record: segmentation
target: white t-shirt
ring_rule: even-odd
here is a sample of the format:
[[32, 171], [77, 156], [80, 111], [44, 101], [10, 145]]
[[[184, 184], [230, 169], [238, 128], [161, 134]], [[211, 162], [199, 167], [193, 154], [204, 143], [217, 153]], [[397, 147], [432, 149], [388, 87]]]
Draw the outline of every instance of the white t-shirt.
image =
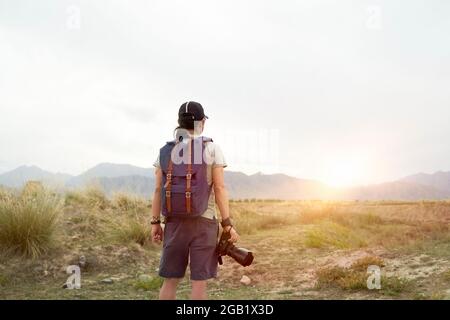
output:
[[[207, 160], [207, 181], [209, 186], [212, 187], [212, 169], [218, 167], [226, 167], [227, 165], [222, 151], [220, 147], [216, 144], [212, 142], [205, 142], [205, 157]], [[208, 207], [202, 216], [210, 219], [217, 218], [216, 212], [215, 201], [214, 189], [212, 188], [211, 193], [208, 202]], [[154, 167], [161, 168], [160, 162], [159, 153], [157, 158], [153, 165]]]

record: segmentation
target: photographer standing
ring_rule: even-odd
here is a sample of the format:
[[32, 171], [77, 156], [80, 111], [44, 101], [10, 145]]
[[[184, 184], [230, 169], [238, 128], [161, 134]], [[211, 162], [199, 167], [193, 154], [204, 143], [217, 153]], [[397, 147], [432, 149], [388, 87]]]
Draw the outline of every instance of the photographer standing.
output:
[[[181, 105], [178, 115], [178, 126], [175, 131], [175, 140], [169, 142], [161, 149], [157, 160], [154, 164], [156, 178], [152, 206], [152, 240], [158, 243], [163, 242], [163, 249], [160, 264], [159, 275], [165, 279], [159, 294], [159, 299], [175, 299], [177, 286], [184, 276], [189, 262], [190, 268], [190, 276], [192, 284], [191, 299], [206, 299], [207, 280], [217, 276], [218, 258], [217, 247], [218, 225], [215, 207], [216, 203], [221, 214], [221, 223], [224, 232], [229, 233], [231, 242], [236, 242], [240, 237], [231, 224], [227, 191], [224, 184], [224, 170], [226, 163], [221, 150], [211, 139], [201, 136], [207, 117], [204, 113], [203, 107], [197, 102], [190, 101]], [[165, 229], [161, 228], [160, 212], [165, 216]]]

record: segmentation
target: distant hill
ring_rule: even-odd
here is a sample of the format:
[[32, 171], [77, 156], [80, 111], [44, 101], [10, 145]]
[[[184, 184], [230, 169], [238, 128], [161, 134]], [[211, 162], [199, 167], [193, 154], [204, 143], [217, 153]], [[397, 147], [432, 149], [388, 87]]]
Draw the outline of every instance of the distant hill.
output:
[[67, 181], [67, 186], [72, 187], [80, 186], [90, 182], [97, 178], [113, 178], [133, 176], [140, 176], [149, 178], [154, 176], [154, 168], [143, 168], [127, 164], [123, 164], [101, 163], [77, 176], [74, 177]]
[[135, 194], [139, 195], [146, 198], [150, 198], [152, 196], [154, 189], [154, 177], [148, 177], [137, 175], [131, 175], [133, 176], [113, 177], [100, 177], [95, 180], [95, 182], [102, 186], [107, 195], [111, 195], [117, 192], [123, 192]]
[[431, 186], [422, 185], [417, 183], [401, 181], [391, 182], [373, 185], [356, 187], [339, 190], [336, 197], [338, 199], [370, 200], [413, 200], [436, 199], [449, 199], [450, 195], [449, 193]]
[[450, 194], [450, 172], [439, 171], [433, 174], [428, 174], [422, 173], [406, 177], [400, 180], [401, 181], [417, 184], [434, 188], [443, 191], [449, 198]]
[[72, 177], [71, 175], [59, 173], [52, 173], [48, 171], [43, 170], [36, 166], [21, 166], [13, 170], [0, 175], [0, 185], [4, 185], [9, 187], [16, 188], [22, 187], [26, 182], [32, 180], [45, 182], [46, 184], [55, 185], [65, 185]]
[[[347, 188], [332, 188], [318, 181], [295, 178], [284, 174], [272, 174], [268, 175], [260, 173], [249, 175], [239, 172], [225, 171], [225, 181], [231, 198], [238, 199], [252, 198], [267, 199], [320, 199], [343, 200], [410, 200], [433, 199], [450, 199], [450, 172], [437, 172], [433, 174], [419, 174], [406, 177], [396, 181], [372, 185]], [[154, 168], [143, 168], [126, 164], [102, 163], [77, 176], [72, 176], [65, 174], [55, 174], [41, 169], [35, 166], [23, 166], [9, 172], [0, 175], [0, 184], [8, 187], [19, 188], [28, 180], [38, 180], [48, 184], [62, 186], [66, 188], [82, 187], [87, 184], [94, 183], [100, 184], [108, 195], [121, 191], [135, 193], [149, 198], [154, 191]]]
[[[248, 175], [238, 172], [225, 171], [225, 183], [231, 198], [287, 199], [315, 199], [320, 198], [326, 188], [323, 184], [312, 181], [298, 179], [281, 174], [273, 175], [266, 175], [260, 174]], [[154, 190], [154, 176], [147, 177], [136, 175], [131, 176], [113, 177], [101, 177], [91, 180], [101, 185], [107, 194], [111, 194], [117, 191], [121, 191], [135, 193], [144, 196], [148, 196], [152, 194]]]
[[311, 180], [300, 179], [281, 174], [275, 174], [267, 175], [259, 173], [251, 175], [247, 175], [239, 172], [235, 172], [225, 171], [225, 181], [231, 198], [249, 198], [272, 199], [316, 199], [321, 198], [330, 192], [330, 188], [319, 182]]

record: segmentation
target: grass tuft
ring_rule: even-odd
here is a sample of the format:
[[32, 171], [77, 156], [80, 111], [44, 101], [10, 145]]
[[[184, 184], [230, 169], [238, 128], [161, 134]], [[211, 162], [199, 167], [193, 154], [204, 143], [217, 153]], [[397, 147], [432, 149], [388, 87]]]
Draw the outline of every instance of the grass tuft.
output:
[[132, 242], [137, 243], [143, 246], [151, 242], [151, 226], [149, 222], [144, 218], [143, 218], [136, 215], [132, 217], [126, 217], [122, 219], [121, 223], [114, 225], [112, 231], [111, 231], [114, 237], [121, 242], [126, 243]]
[[141, 276], [135, 281], [134, 286], [137, 289], [141, 289], [146, 291], [157, 290], [160, 288], [163, 282], [163, 278], [159, 277], [143, 276]]
[[2, 274], [0, 274], [0, 287], [6, 286], [8, 284], [9, 280], [7, 276]]
[[9, 190], [6, 190], [8, 189], [2, 187], [1, 185], [0, 187], [0, 201], [5, 200], [13, 195], [12, 194]]
[[[316, 276], [317, 280], [316, 285], [316, 289], [333, 288], [339, 288], [343, 290], [365, 290], [372, 291], [367, 288], [367, 278], [368, 280], [367, 267], [370, 265], [377, 265], [381, 267], [385, 264], [380, 258], [372, 256], [368, 256], [355, 261], [350, 268], [346, 268], [335, 266], [322, 268], [316, 271]], [[380, 282], [381, 286], [380, 293], [391, 296], [397, 296], [403, 293], [411, 291], [412, 283], [406, 279], [393, 276], [389, 277], [381, 276]]]
[[341, 267], [333, 266], [334, 267], [329, 267], [318, 269], [316, 272], [317, 281], [316, 286], [318, 289], [334, 285], [340, 281], [341, 279], [345, 277], [347, 273], [345, 269]]
[[376, 256], [367, 256], [362, 258], [361, 258], [354, 262], [351, 267], [353, 270], [362, 271], [366, 272], [369, 266], [374, 265], [380, 267], [380, 268], [385, 266], [383, 259], [380, 258]]
[[66, 193], [65, 202], [66, 205], [79, 206], [102, 209], [102, 210], [108, 208], [109, 202], [103, 190], [100, 186], [95, 185], [91, 185], [79, 190], [73, 190]]
[[381, 279], [381, 292], [386, 295], [393, 296], [398, 296], [403, 293], [409, 291], [411, 291], [412, 287], [412, 283], [411, 281], [404, 278], [397, 277], [393, 276], [389, 277], [382, 276]]
[[10, 252], [32, 258], [36, 258], [48, 250], [54, 243], [54, 238], [57, 222], [62, 208], [61, 201], [59, 196], [35, 184], [28, 184], [20, 195], [7, 197], [0, 200], [0, 247], [4, 251]]
[[149, 203], [144, 199], [143, 198], [136, 195], [126, 194], [128, 193], [118, 192], [120, 193], [115, 193], [112, 198], [112, 204], [119, 209], [122, 210], [126, 211], [143, 209], [147, 208]]

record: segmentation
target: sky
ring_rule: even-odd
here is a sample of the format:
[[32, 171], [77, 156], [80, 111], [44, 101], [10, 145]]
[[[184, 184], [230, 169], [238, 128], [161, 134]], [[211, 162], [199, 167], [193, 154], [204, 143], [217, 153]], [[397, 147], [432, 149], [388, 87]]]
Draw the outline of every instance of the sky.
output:
[[0, 0], [0, 173], [25, 165], [36, 165], [46, 170], [78, 174], [101, 162], [125, 163], [151, 168], [161, 145], [172, 138], [179, 106], [186, 101], [200, 101], [209, 117], [204, 134], [213, 138], [223, 151], [230, 171], [281, 173], [303, 178], [320, 180], [332, 185], [354, 185], [384, 182], [419, 172], [431, 173], [439, 170], [450, 171], [450, 148], [447, 140], [450, 136], [450, 2], [442, 0], [276, 1], [244, 0], [236, 1], [110, 0], [62, 1]]

